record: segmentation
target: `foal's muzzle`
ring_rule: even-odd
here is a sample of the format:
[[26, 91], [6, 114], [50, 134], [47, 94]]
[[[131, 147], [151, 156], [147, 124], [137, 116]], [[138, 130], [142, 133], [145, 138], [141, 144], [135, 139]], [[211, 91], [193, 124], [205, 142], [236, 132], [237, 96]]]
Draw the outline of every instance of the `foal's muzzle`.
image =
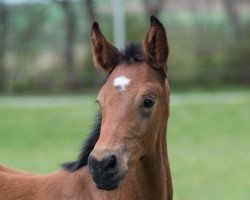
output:
[[117, 188], [120, 182], [124, 175], [124, 174], [119, 173], [119, 162], [116, 156], [114, 155], [109, 156], [99, 161], [92, 155], [90, 155], [88, 160], [88, 164], [90, 172], [94, 181], [95, 182], [98, 189], [107, 190], [112, 190]]

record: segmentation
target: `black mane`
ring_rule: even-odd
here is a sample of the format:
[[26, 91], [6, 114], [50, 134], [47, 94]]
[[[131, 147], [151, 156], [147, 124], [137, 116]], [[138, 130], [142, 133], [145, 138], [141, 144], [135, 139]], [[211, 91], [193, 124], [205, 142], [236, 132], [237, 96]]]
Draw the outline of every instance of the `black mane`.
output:
[[[143, 53], [143, 50], [141, 44], [132, 43], [127, 46], [126, 47], [122, 52], [121, 50], [121, 58], [120, 62], [123, 63], [132, 64], [136, 62], [144, 62], [145, 60]], [[160, 75], [163, 81], [164, 80], [165, 82], [166, 77], [167, 77], [165, 69], [159, 68], [161, 69], [155, 69], [153, 66], [152, 69], [156, 70]], [[148, 64], [151, 66], [149, 62]]]
[[82, 148], [80, 155], [79, 155], [77, 160], [72, 162], [62, 164], [62, 167], [67, 170], [72, 172], [77, 170], [87, 165], [88, 161], [88, 158], [94, 147], [100, 135], [100, 131], [102, 119], [102, 117], [100, 111], [97, 115], [95, 125], [94, 123], [93, 129], [89, 135], [88, 139], [85, 142]]
[[136, 62], [143, 62], [144, 60], [144, 58], [142, 48], [140, 44], [139, 44], [132, 43], [127, 46], [126, 46], [125, 50], [121, 51], [121, 62], [125, 62], [130, 64]]

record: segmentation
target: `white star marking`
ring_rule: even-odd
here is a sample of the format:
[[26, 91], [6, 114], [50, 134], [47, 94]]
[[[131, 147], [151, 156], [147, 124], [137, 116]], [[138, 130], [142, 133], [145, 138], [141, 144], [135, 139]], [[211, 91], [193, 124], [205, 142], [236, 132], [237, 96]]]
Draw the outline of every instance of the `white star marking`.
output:
[[114, 79], [113, 84], [119, 92], [127, 90], [126, 89], [126, 88], [129, 84], [131, 80], [125, 76], [120, 76]]

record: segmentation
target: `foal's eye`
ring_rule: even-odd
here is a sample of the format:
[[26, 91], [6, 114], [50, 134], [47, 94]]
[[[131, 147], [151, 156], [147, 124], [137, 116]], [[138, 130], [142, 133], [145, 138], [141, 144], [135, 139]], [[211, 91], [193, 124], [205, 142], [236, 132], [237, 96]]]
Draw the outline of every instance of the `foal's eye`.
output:
[[150, 99], [146, 99], [145, 101], [144, 99], [143, 106], [145, 108], [152, 108], [154, 104], [154, 101]]

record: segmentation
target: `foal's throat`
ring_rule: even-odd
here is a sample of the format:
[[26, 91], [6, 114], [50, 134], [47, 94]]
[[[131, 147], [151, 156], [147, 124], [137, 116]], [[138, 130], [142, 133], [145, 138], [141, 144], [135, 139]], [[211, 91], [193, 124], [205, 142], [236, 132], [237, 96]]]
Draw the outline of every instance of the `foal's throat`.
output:
[[166, 125], [164, 124], [159, 133], [159, 137], [157, 141], [155, 146], [149, 154], [143, 157], [130, 173], [128, 178], [126, 181], [127, 183], [123, 186], [130, 188], [137, 196], [130, 199], [149, 199], [162, 200], [171, 199], [167, 193], [171, 192], [172, 185], [167, 183], [171, 183], [170, 169], [169, 169], [167, 152], [166, 137]]
[[150, 154], [145, 157], [142, 161], [143, 167], [145, 171], [145, 175], [147, 176], [148, 182], [150, 185], [151, 192], [154, 194], [154, 199], [166, 199], [167, 187], [167, 171], [169, 171], [168, 167], [166, 163], [168, 163], [168, 158], [166, 148], [167, 150], [166, 137], [166, 127], [164, 124], [164, 127], [160, 130], [158, 139], [155, 146]]

